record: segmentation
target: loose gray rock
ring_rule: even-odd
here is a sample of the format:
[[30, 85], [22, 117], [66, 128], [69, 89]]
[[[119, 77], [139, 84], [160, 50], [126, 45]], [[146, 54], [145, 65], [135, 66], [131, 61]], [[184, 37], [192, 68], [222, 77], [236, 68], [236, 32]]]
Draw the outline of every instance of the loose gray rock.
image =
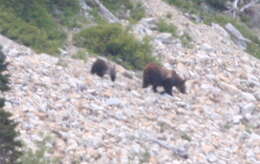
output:
[[[107, 77], [99, 78], [90, 74], [91, 66], [97, 57], [89, 56], [85, 62], [69, 57], [57, 57], [44, 54], [38, 54], [28, 48], [0, 35], [0, 45], [3, 45], [9, 64], [7, 72], [10, 76], [10, 90], [3, 95], [8, 103], [3, 109], [12, 113], [12, 117], [19, 125], [16, 129], [21, 133], [20, 137], [26, 146], [33, 149], [37, 147], [36, 141], [43, 140], [45, 135], [51, 135], [51, 141], [47, 141], [52, 153], [48, 157], [61, 157], [61, 163], [70, 164], [77, 160], [81, 163], [139, 163], [173, 163], [180, 164], [215, 163], [219, 164], [240, 163], [256, 163], [259, 144], [258, 139], [260, 114], [258, 109], [259, 104], [260, 64], [259, 60], [242, 51], [219, 27], [193, 23], [174, 7], [160, 0], [137, 0], [144, 5], [146, 16], [153, 19], [140, 21], [136, 24], [131, 26], [130, 30], [139, 40], [147, 35], [151, 37], [153, 50], [150, 55], [157, 56], [163, 65], [170, 69], [173, 69], [182, 76], [187, 77], [187, 94], [181, 94], [174, 88], [172, 97], [153, 92], [151, 87], [142, 89], [142, 70], [138, 73], [132, 69], [130, 78], [123, 73], [129, 71], [115, 63], [118, 70], [118, 81], [112, 84]], [[181, 46], [180, 40], [156, 30], [156, 20], [166, 16], [166, 21], [175, 24], [179, 31], [187, 33], [191, 36], [194, 46], [187, 48]], [[164, 36], [159, 41], [156, 36]], [[124, 26], [130, 27], [126, 20]], [[159, 92], [163, 89], [158, 87]]]
[[235, 115], [237, 116], [233, 116], [233, 123], [236, 124], [240, 123], [240, 121], [241, 121], [243, 117], [240, 115]]
[[243, 115], [250, 114], [251, 115], [254, 111], [256, 109], [256, 105], [252, 103], [248, 104], [247, 104], [242, 107], [241, 108], [241, 114]]
[[161, 33], [154, 38], [163, 44], [172, 44], [173, 42], [173, 38], [172, 34], [168, 33]]
[[217, 161], [217, 158], [215, 154], [214, 153], [210, 153], [208, 154], [207, 155], [207, 160], [211, 163], [213, 163]]
[[116, 98], [108, 98], [110, 99], [106, 100], [106, 104], [111, 106], [112, 105], [121, 105], [122, 103], [122, 101], [120, 99]]
[[247, 48], [247, 44], [251, 42], [251, 41], [243, 36], [231, 23], [229, 23], [225, 25], [226, 30], [234, 37], [234, 40], [238, 46], [239, 46], [243, 49], [246, 49]]

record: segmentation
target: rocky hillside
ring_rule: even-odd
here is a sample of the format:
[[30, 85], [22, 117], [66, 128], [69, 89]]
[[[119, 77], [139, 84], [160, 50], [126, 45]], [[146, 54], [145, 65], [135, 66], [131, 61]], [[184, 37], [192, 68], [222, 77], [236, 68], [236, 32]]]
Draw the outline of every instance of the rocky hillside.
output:
[[[146, 17], [133, 27], [134, 33], [141, 37], [148, 35], [153, 37], [154, 55], [159, 56], [166, 67], [173, 68], [180, 74], [188, 79], [187, 86], [188, 93], [184, 95], [174, 90], [174, 97], [152, 93], [151, 88], [143, 89], [140, 73], [126, 70], [117, 64], [118, 76], [116, 82], [112, 83], [108, 77], [102, 79], [89, 73], [91, 65], [96, 58], [89, 57], [86, 62], [68, 57], [55, 57], [44, 54], [39, 54], [0, 35], [0, 44], [4, 46], [4, 51], [10, 64], [8, 69], [10, 76], [12, 90], [5, 94], [7, 101], [5, 109], [13, 113], [14, 119], [18, 122], [22, 140], [30, 147], [35, 148], [35, 143], [47, 136], [51, 136], [51, 141], [47, 144], [52, 150], [51, 157], [58, 157], [62, 159], [62, 163], [99, 163], [103, 164], [120, 163], [147, 163], [156, 164], [177, 163], [190, 164], [200, 163], [237, 164], [259, 164], [260, 158], [260, 61], [244, 52], [231, 40], [231, 36], [221, 27], [215, 24], [211, 26], [200, 24], [194, 24], [176, 9], [160, 0], [140, 0], [144, 5], [147, 12]], [[189, 48], [184, 48], [179, 40], [167, 33], [161, 33], [152, 27], [159, 18], [171, 15], [167, 20], [174, 23], [178, 28], [178, 33], [188, 33], [192, 38], [193, 47]]]

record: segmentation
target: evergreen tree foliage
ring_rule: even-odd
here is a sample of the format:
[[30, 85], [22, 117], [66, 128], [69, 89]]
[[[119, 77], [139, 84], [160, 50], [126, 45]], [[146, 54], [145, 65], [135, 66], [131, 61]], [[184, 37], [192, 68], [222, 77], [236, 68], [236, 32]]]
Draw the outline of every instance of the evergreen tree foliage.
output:
[[[3, 110], [4, 102], [5, 102], [4, 98], [0, 98], [0, 164], [14, 164], [18, 163], [17, 160], [21, 155], [22, 154], [20, 150], [18, 150], [21, 146], [21, 142], [16, 139], [16, 137], [20, 134], [15, 131], [17, 124], [17, 123], [10, 119], [11, 115], [12, 114]], [[5, 61], [5, 56], [3, 52], [2, 53], [2, 48], [0, 45], [0, 91], [3, 92], [8, 90], [9, 89], [8, 82], [8, 75], [4, 74], [4, 72], [6, 69], [7, 65]]]

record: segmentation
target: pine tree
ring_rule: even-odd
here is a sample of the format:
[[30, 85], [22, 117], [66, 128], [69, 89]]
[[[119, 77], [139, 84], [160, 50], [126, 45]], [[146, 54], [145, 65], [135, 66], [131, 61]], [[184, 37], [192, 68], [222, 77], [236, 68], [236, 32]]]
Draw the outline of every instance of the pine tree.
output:
[[[5, 98], [0, 98], [0, 164], [18, 164], [17, 159], [21, 156], [22, 152], [18, 149], [21, 147], [21, 142], [16, 139], [19, 134], [19, 133], [15, 131], [15, 129], [17, 125], [14, 121], [10, 119], [11, 115], [12, 114], [8, 112], [3, 110], [5, 100], [3, 99]], [[9, 90], [8, 81], [8, 75], [4, 74], [4, 70], [5, 72], [7, 68], [7, 64], [5, 61], [6, 57], [2, 51], [2, 47], [0, 45], [0, 91], [3, 92]]]

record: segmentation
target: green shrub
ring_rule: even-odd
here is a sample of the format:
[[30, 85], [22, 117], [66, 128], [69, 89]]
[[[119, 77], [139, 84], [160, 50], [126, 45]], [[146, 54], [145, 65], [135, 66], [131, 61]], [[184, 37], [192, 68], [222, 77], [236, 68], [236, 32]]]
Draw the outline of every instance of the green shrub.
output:
[[186, 33], [184, 33], [180, 38], [182, 45], [187, 48], [192, 48], [193, 46], [192, 42], [192, 38], [190, 37], [191, 36]]
[[[11, 113], [7, 112], [2, 109], [4, 105], [5, 100], [1, 96], [0, 101], [0, 163], [3, 164], [14, 164], [18, 163], [17, 160], [22, 154], [23, 153], [19, 150], [21, 147], [21, 143], [17, 138], [19, 134], [19, 133], [15, 131], [15, 129], [17, 125], [14, 121], [10, 119], [11, 115]], [[0, 47], [0, 90], [1, 92], [9, 90], [8, 81], [8, 77], [5, 73], [4, 75], [3, 73], [6, 69], [5, 57], [2, 51], [2, 47]]]
[[145, 18], [145, 10], [142, 4], [141, 3], [137, 3], [132, 5], [134, 6], [131, 8], [130, 17], [130, 21], [133, 23], [135, 23], [142, 19], [144, 16]]
[[47, 32], [47, 31], [41, 29], [34, 25], [27, 23], [14, 15], [12, 13], [5, 11], [2, 10], [0, 13], [0, 33], [1, 33], [14, 40], [16, 40], [24, 45], [32, 47], [34, 49], [39, 52], [44, 52], [48, 53], [53, 54], [58, 52], [58, 47], [59, 47], [63, 44], [65, 37], [64, 33], [52, 31]]
[[[17, 160], [22, 154], [20, 150], [19, 149], [21, 146], [21, 142], [16, 140], [17, 136], [18, 138], [19, 133], [15, 131], [15, 129], [17, 125], [14, 121], [10, 119], [11, 115], [10, 113], [3, 110], [1, 106], [0, 113], [0, 163], [7, 164], [13, 164], [18, 163]], [[4, 101], [2, 100], [1, 100], [2, 102]]]
[[225, 4], [227, 0], [204, 0], [207, 4], [214, 8], [218, 10], [222, 10], [226, 9], [226, 5]]
[[61, 159], [60, 158], [48, 157], [47, 158], [47, 154], [51, 154], [52, 152], [52, 150], [47, 146], [48, 144], [46, 143], [50, 142], [50, 138], [46, 137], [48, 138], [44, 138], [44, 140], [36, 143], [37, 145], [37, 150], [35, 151], [29, 148], [26, 149], [23, 155], [19, 158], [19, 162], [22, 164], [57, 164], [61, 163]]
[[199, 4], [201, 1], [202, 0], [197, 0], [193, 1], [189, 0], [164, 0], [167, 2], [172, 5], [174, 5], [180, 8], [186, 12], [195, 13], [193, 14], [198, 14], [200, 12], [199, 8]]
[[133, 7], [133, 3], [129, 0], [119, 0], [121, 1], [115, 0], [100, 0], [112, 13], [116, 14], [119, 10], [124, 8], [125, 9], [131, 9]]
[[170, 33], [174, 36], [177, 36], [177, 27], [175, 25], [167, 23], [164, 19], [160, 19], [157, 24], [158, 30], [158, 31], [162, 32], [166, 32]]
[[0, 32], [10, 38], [16, 40], [21, 43], [31, 47], [38, 52], [43, 52], [53, 54], [59, 53], [58, 48], [62, 46], [66, 38], [66, 35], [61, 25], [65, 25], [71, 27], [78, 26], [78, 20], [79, 20], [77, 16], [80, 8], [79, 4], [79, 0], [18, 0], [0, 0]]
[[249, 44], [247, 48], [247, 52], [255, 56], [255, 57], [260, 58], [260, 44], [250, 43], [252, 44]]
[[77, 34], [74, 38], [78, 46], [86, 48], [95, 53], [101, 54], [108, 57], [125, 66], [129, 68], [139, 69], [143, 68], [144, 65], [148, 63], [156, 60], [152, 55], [151, 57], [152, 49], [148, 38], [141, 41], [137, 40], [134, 36], [124, 29], [121, 25], [117, 24], [103, 24], [92, 27], [86, 29]]
[[90, 12], [90, 13], [93, 17], [95, 22], [98, 24], [102, 24], [107, 23], [107, 20], [104, 20], [106, 19], [101, 16], [97, 7], [93, 7]]
[[202, 4], [203, 3], [207, 4], [210, 7], [217, 10], [222, 10], [226, 9], [225, 2], [226, 4], [226, 0], [166, 0], [167, 2], [183, 9], [192, 13], [196, 13], [201, 12], [198, 10], [201, 10]]
[[54, 17], [59, 19], [60, 20], [65, 19], [69, 19], [73, 17], [79, 13], [80, 8], [79, 4], [79, 0], [18, 0], [20, 1], [12, 0], [7, 1], [5, 0], [0, 0], [1, 4], [0, 6], [4, 8], [10, 9], [16, 15], [27, 22], [31, 22], [31, 23], [43, 26], [47, 26], [55, 24], [55, 22]]
[[72, 56], [72, 58], [76, 59], [80, 59], [81, 60], [86, 61], [89, 54], [87, 51], [88, 50], [79, 50], [77, 53]]

